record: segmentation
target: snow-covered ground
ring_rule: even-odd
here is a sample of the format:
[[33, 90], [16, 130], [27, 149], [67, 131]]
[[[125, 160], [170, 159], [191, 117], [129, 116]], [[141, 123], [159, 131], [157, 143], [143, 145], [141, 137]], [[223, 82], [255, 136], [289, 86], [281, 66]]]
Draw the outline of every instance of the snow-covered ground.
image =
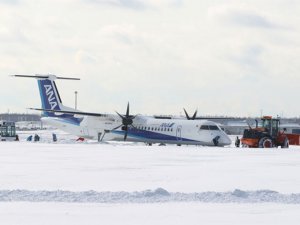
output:
[[0, 224], [137, 224], [300, 224], [300, 147], [293, 146], [289, 149], [246, 149], [231, 147], [222, 148], [193, 146], [146, 146], [142, 144], [124, 143], [99, 143], [92, 141], [76, 143], [76, 137], [56, 130], [59, 139], [58, 143], [51, 143], [51, 131], [36, 131], [41, 137], [41, 143], [25, 142], [26, 137], [33, 133], [29, 131], [19, 133], [21, 142], [0, 142]]

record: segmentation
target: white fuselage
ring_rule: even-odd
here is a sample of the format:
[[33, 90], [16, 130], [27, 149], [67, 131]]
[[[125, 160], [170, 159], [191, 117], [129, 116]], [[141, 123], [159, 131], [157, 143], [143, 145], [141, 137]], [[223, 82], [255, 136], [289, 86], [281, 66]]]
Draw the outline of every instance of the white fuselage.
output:
[[[127, 141], [151, 143], [180, 144], [187, 144], [212, 146], [216, 145], [212, 139], [217, 138], [217, 145], [220, 146], [230, 145], [231, 141], [225, 132], [220, 129], [220, 127], [213, 122], [205, 120], [168, 119], [157, 119], [153, 117], [138, 115], [133, 121], [132, 126], [129, 126], [128, 131]], [[113, 129], [122, 124], [121, 118], [111, 114], [106, 117], [100, 117], [84, 116], [81, 122], [77, 124], [58, 117], [46, 117], [42, 118], [43, 122], [61, 129], [67, 132], [84, 138], [107, 141], [112, 140], [120, 141], [124, 139], [124, 135], [125, 131], [121, 129], [123, 128]]]

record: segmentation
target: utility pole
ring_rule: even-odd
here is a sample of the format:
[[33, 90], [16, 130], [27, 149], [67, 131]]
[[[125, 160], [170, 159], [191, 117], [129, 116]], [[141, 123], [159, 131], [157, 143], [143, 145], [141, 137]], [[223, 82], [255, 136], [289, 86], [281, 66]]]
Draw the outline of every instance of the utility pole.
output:
[[73, 92], [75, 93], [75, 110], [77, 110], [77, 96], [78, 92], [77, 91]]

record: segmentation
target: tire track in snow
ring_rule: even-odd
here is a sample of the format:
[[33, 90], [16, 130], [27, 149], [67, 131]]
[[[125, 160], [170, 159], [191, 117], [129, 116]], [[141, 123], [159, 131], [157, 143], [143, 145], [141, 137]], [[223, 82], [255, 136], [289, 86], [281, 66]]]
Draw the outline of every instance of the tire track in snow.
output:
[[53, 191], [41, 190], [43, 191], [17, 190], [0, 190], [0, 202], [13, 202], [17, 201], [30, 202], [59, 202], [82, 203], [156, 203], [179, 202], [191, 202], [214, 203], [268, 203], [291, 204], [300, 204], [300, 193], [292, 194], [282, 194], [275, 191], [268, 190], [246, 191], [237, 189], [231, 192], [199, 192], [193, 193], [169, 192], [161, 187], [155, 190], [148, 190], [137, 192], [100, 192], [92, 191], [76, 192], [59, 190]]

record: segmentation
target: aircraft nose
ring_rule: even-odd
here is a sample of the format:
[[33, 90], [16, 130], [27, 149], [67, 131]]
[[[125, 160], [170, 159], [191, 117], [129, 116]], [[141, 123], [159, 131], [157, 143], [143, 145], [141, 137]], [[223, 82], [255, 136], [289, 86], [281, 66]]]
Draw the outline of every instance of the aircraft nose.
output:
[[231, 145], [232, 141], [231, 140], [226, 134], [224, 134], [222, 140], [222, 144], [225, 145]]

